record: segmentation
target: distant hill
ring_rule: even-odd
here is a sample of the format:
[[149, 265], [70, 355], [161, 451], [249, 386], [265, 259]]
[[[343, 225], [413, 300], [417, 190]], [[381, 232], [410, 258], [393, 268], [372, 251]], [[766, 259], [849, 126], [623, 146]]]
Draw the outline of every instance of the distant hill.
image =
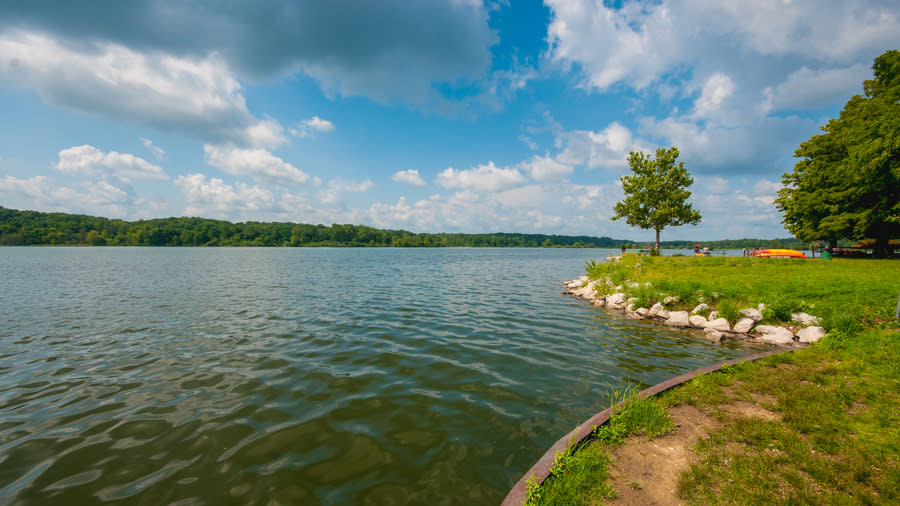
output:
[[[268, 246], [425, 247], [571, 247], [598, 248], [639, 247], [645, 244], [603, 237], [508, 233], [470, 234], [454, 233], [414, 233], [403, 230], [391, 230], [351, 224], [317, 225], [283, 222], [251, 222], [234, 223], [222, 220], [191, 217], [177, 217], [147, 220], [129, 221], [75, 214], [14, 210], [0, 206], [0, 245], [189, 246]], [[793, 239], [759, 240], [742, 239], [705, 242], [701, 245], [716, 249], [755, 247], [801, 247], [801, 243]], [[694, 241], [667, 241], [662, 243], [662, 248], [692, 248]]]

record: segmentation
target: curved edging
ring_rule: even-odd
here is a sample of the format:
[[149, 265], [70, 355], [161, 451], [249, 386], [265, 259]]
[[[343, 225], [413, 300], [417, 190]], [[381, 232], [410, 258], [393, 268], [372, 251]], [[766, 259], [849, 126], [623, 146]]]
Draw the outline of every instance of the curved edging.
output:
[[[553, 464], [558, 453], [565, 450], [570, 444], [578, 444], [585, 440], [592, 432], [594, 427], [598, 427], [608, 422], [612, 413], [609, 408], [596, 414], [557, 441], [547, 451], [520, 479], [508, 493], [500, 506], [521, 506], [527, 498], [526, 484], [533, 474], [538, 483], [542, 484], [550, 474], [550, 468]], [[735, 365], [739, 363], [755, 361], [773, 355], [791, 352], [795, 349], [779, 349], [730, 360], [692, 371], [659, 383], [642, 391], [638, 395], [642, 398], [651, 397], [687, 382], [701, 375], [720, 370], [727, 365]]]

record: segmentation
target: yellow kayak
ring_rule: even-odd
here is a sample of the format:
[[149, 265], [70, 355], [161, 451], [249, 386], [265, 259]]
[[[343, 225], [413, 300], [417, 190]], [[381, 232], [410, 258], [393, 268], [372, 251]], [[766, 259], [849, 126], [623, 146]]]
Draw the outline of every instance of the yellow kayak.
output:
[[765, 249], [761, 250], [752, 251], [751, 256], [763, 257], [786, 258], [806, 258], [805, 254], [800, 251], [789, 249]]

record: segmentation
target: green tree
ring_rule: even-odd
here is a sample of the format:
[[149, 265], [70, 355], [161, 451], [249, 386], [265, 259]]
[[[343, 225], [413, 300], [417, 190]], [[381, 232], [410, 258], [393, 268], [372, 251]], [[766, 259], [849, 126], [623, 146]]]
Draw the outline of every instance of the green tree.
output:
[[840, 238], [856, 239], [875, 238], [875, 255], [885, 256], [891, 253], [890, 239], [900, 236], [900, 50], [890, 50], [876, 58], [873, 66], [874, 79], [864, 81], [864, 95], [856, 95], [849, 100], [837, 118], [831, 120], [822, 128], [823, 132], [802, 143], [794, 155], [799, 159], [792, 172], [782, 176], [784, 186], [775, 202], [782, 215], [787, 229], [804, 241], [827, 240], [833, 247]]
[[680, 151], [674, 146], [670, 148], [657, 148], [655, 161], [650, 154], [640, 152], [631, 152], [628, 161], [633, 174], [621, 177], [621, 182], [626, 198], [615, 205], [615, 214], [613, 220], [624, 218], [629, 225], [647, 229], [653, 229], [656, 233], [656, 251], [660, 246], [660, 231], [668, 226], [695, 225], [701, 222], [701, 214], [686, 201], [692, 195], [688, 189], [694, 181], [685, 168], [683, 162], [676, 162]]

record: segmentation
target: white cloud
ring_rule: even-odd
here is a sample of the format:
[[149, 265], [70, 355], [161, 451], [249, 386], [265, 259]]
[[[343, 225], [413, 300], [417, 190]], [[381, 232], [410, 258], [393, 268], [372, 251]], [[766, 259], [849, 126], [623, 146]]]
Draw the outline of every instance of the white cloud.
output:
[[494, 192], [524, 183], [526, 178], [515, 168], [504, 169], [496, 167], [491, 160], [487, 165], [483, 165], [467, 170], [458, 170], [451, 167], [438, 174], [437, 179], [438, 184], [448, 189], [456, 189], [477, 192]]
[[135, 200], [128, 192], [106, 181], [90, 182], [83, 182], [76, 188], [56, 185], [45, 176], [36, 176], [26, 179], [17, 178], [13, 176], [7, 176], [0, 180], [0, 194], [6, 195], [15, 204], [26, 208], [67, 212], [74, 212], [122, 218], [128, 217]]
[[216, 146], [206, 144], [204, 148], [207, 163], [228, 173], [237, 176], [246, 176], [257, 180], [261, 180], [302, 184], [309, 180], [309, 175], [264, 149], [244, 149], [229, 145]]
[[765, 99], [761, 106], [763, 112], [767, 113], [772, 111], [788, 109], [814, 109], [831, 104], [844, 102], [849, 99], [852, 95], [861, 91], [861, 81], [872, 78], [872, 72], [870, 66], [860, 63], [848, 67], [813, 70], [804, 66], [790, 74], [784, 81], [773, 87], [768, 87], [763, 90]]
[[702, 89], [701, 94], [695, 102], [694, 117], [705, 118], [715, 115], [722, 105], [722, 102], [733, 94], [735, 87], [730, 77], [721, 73], [715, 73], [709, 77]]
[[528, 172], [533, 179], [540, 181], [551, 181], [563, 179], [570, 175], [574, 170], [571, 165], [565, 164], [553, 159], [549, 155], [541, 156], [535, 155], [532, 159], [522, 164], [521, 167]]
[[548, 60], [564, 67], [576, 67], [586, 86], [603, 90], [621, 82], [638, 90], [658, 81], [662, 75], [683, 70], [683, 66], [694, 65], [710, 68], [725, 66], [745, 72], [778, 71], [778, 66], [747, 65], [755, 58], [772, 56], [822, 62], [850, 62], [860, 58], [871, 59], [887, 47], [896, 47], [900, 39], [900, 16], [894, 2], [872, 0], [865, 2], [848, 2], [837, 0], [813, 0], [744, 2], [739, 0], [671, 0], [659, 2], [630, 1], [617, 8], [602, 0], [546, 0], [551, 9], [551, 21], [548, 27]]
[[47, 102], [77, 110], [100, 114], [121, 121], [132, 121], [160, 129], [181, 131], [206, 141], [238, 143], [242, 145], [276, 147], [286, 141], [275, 120], [258, 120], [249, 113], [238, 81], [233, 77], [224, 61], [213, 53], [200, 57], [181, 57], [155, 52], [141, 53], [118, 44], [94, 42], [68, 45], [50, 35], [17, 30], [0, 33], [0, 79], [33, 89]]
[[161, 148], [153, 144], [151, 140], [145, 138], [141, 138], [142, 143], [148, 150], [152, 152], [155, 158], [159, 161], [163, 160], [165, 157], [165, 151]]
[[426, 186], [427, 184], [420, 175], [417, 169], [410, 169], [408, 170], [399, 171], [393, 174], [392, 179], [393, 181], [407, 183], [414, 186]]
[[59, 170], [66, 173], [77, 175], [97, 177], [112, 176], [124, 182], [130, 181], [134, 179], [148, 179], [165, 180], [169, 179], [162, 168], [152, 164], [143, 159], [127, 153], [120, 153], [113, 151], [105, 153], [90, 145], [81, 145], [59, 151], [59, 159], [55, 166]]
[[322, 119], [317, 116], [314, 116], [310, 119], [302, 122], [295, 128], [290, 130], [290, 133], [296, 137], [300, 138], [304, 138], [312, 135], [316, 132], [332, 132], [336, 129], [332, 122]]
[[642, 140], [635, 139], [631, 131], [617, 122], [613, 122], [601, 131], [589, 131], [577, 130], [568, 132], [561, 135], [566, 148], [555, 158], [558, 162], [568, 165], [582, 165], [590, 169], [598, 167], [609, 169], [622, 169], [628, 166], [627, 159], [630, 151], [649, 151], [653, 149], [652, 144]]
[[185, 211], [188, 215], [203, 216], [228, 216], [234, 213], [256, 212], [270, 210], [275, 206], [276, 200], [272, 192], [257, 185], [252, 186], [242, 183], [237, 183], [233, 186], [226, 184], [219, 178], [206, 178], [205, 174], [197, 173], [179, 176], [174, 182], [176, 186], [180, 187], [189, 205]]
[[444, 97], [435, 84], [479, 85], [492, 66], [491, 48], [499, 38], [490, 25], [490, 6], [481, 1], [441, 0], [354, 2], [341, 9], [321, 0], [275, 0], [264, 2], [236, 2], [225, 9], [217, 2], [202, 0], [184, 3], [167, 1], [108, 5], [99, 16], [64, 2], [51, 6], [26, 2], [0, 3], [0, 31], [9, 26], [28, 26], [50, 33], [61, 33], [76, 44], [106, 41], [123, 46], [179, 55], [197, 60], [214, 53], [237, 75], [248, 82], [260, 82], [300, 73], [315, 79], [326, 93], [344, 96], [365, 96], [378, 102], [402, 102], [427, 107]]
[[332, 205], [339, 204], [344, 193], [360, 193], [365, 192], [374, 187], [374, 183], [370, 180], [366, 180], [361, 182], [357, 182], [337, 180], [331, 180], [325, 189], [318, 193], [319, 201], [325, 204]]

